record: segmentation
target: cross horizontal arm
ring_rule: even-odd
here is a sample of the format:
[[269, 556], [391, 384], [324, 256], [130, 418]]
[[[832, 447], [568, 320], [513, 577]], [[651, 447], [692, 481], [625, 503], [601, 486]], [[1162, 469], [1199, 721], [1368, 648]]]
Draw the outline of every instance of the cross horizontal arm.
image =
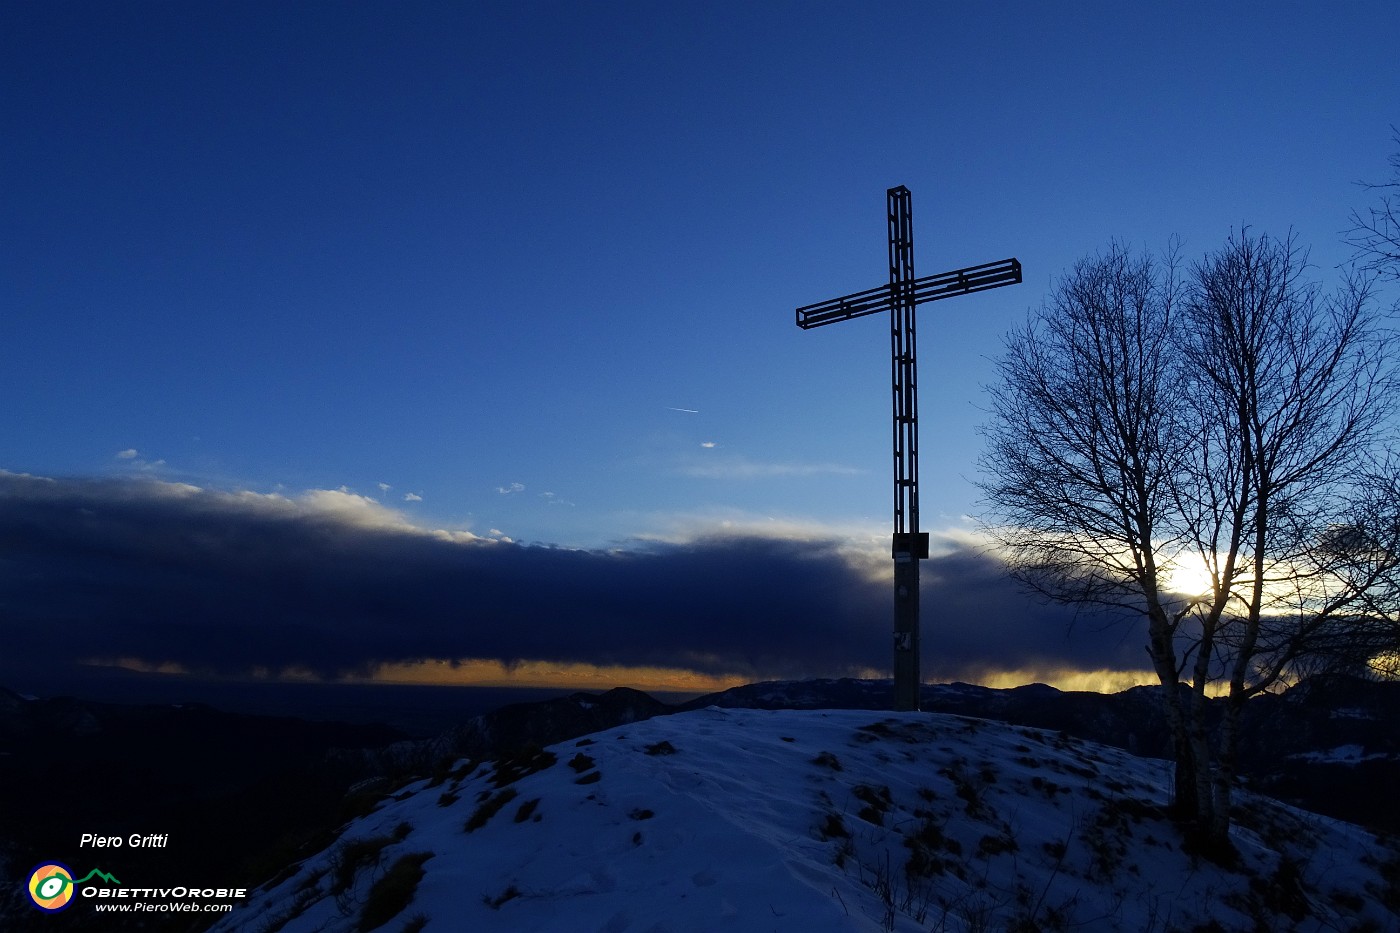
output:
[[[1012, 258], [914, 279], [914, 303], [918, 304], [1022, 282], [1021, 265], [1017, 259]], [[890, 286], [886, 285], [796, 309], [796, 324], [803, 329], [809, 329], [876, 313], [890, 308], [892, 295]]]
[[914, 281], [914, 303], [917, 304], [977, 292], [1007, 285], [1020, 284], [1022, 280], [1021, 264], [1016, 258], [1004, 260], [919, 278]]
[[806, 329], [855, 318], [887, 310], [890, 306], [891, 294], [889, 285], [883, 285], [873, 289], [799, 308], [796, 312], [798, 326]]

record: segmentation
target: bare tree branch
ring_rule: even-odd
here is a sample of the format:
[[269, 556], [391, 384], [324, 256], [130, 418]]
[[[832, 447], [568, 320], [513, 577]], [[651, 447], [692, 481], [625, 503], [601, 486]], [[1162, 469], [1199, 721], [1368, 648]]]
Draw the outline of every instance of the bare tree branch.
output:
[[1364, 211], [1352, 211], [1349, 218], [1351, 225], [1344, 240], [1355, 249], [1354, 259], [1361, 264], [1362, 269], [1377, 273], [1387, 278], [1400, 280], [1400, 197], [1393, 192], [1400, 188], [1400, 131], [1392, 126], [1397, 151], [1390, 156], [1388, 161], [1393, 173], [1391, 180], [1379, 183], [1361, 183], [1365, 187], [1379, 192], [1379, 202]]

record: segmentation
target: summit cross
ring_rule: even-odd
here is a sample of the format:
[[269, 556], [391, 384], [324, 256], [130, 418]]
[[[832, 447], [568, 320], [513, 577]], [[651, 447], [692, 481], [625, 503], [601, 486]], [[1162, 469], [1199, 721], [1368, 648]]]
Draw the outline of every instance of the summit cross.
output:
[[894, 523], [891, 554], [894, 561], [894, 649], [893, 666], [896, 710], [919, 709], [920, 667], [919, 561], [929, 557], [929, 537], [919, 526], [918, 445], [915, 343], [915, 306], [925, 303], [1022, 282], [1021, 264], [1013, 258], [918, 278], [914, 274], [910, 191], [902, 185], [887, 191], [889, 247], [889, 284], [796, 309], [796, 321], [799, 328], [809, 329], [890, 310], [893, 415]]

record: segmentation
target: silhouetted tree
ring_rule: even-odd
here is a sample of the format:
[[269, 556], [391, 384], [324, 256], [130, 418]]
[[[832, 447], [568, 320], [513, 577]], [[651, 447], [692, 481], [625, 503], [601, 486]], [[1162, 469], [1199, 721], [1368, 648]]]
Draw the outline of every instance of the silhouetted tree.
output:
[[999, 384], [991, 388], [993, 420], [985, 429], [988, 439], [982, 488], [1000, 523], [994, 528], [1009, 557], [1013, 574], [1026, 586], [1054, 601], [1142, 613], [1147, 622], [1148, 652], [1163, 691], [1176, 751], [1176, 807], [1182, 817], [1196, 814], [1196, 764], [1179, 676], [1175, 637], [1188, 608], [1174, 605], [1162, 588], [1165, 561], [1183, 547], [1170, 526], [1174, 478], [1185, 455], [1181, 371], [1175, 364], [1174, 335], [1181, 297], [1173, 255], [1160, 266], [1115, 244], [1106, 255], [1080, 261], [1022, 328], [1008, 335]]
[[1347, 242], [1356, 249], [1356, 259], [1362, 263], [1362, 268], [1387, 278], [1400, 280], [1400, 131], [1392, 127], [1397, 150], [1388, 160], [1394, 175], [1390, 181], [1365, 185], [1380, 193], [1379, 203], [1363, 211], [1353, 211], [1350, 217], [1351, 227], [1347, 232]]
[[[1305, 260], [1292, 242], [1243, 232], [1181, 274], [1173, 251], [1160, 264], [1115, 245], [1106, 255], [1077, 264], [1025, 327], [1009, 335], [992, 401], [983, 489], [994, 516], [994, 528], [1018, 578], [1049, 599], [1131, 613], [1146, 620], [1148, 654], [1161, 684], [1177, 757], [1176, 813], [1218, 842], [1227, 839], [1240, 713], [1246, 699], [1309, 672], [1395, 653], [1395, 587], [1400, 537], [1393, 464], [1378, 457], [1382, 427], [1393, 410], [1397, 388], [1366, 284], [1350, 277], [1332, 298], [1301, 278]], [[1218, 687], [1226, 694], [1224, 723], [1215, 742], [1206, 731], [1206, 697]], [[1199, 593], [1174, 592], [1174, 571], [1203, 567], [1211, 580]]]
[[[1179, 339], [1185, 371], [1185, 404], [1200, 438], [1184, 461], [1177, 496], [1184, 534], [1211, 575], [1211, 589], [1193, 608], [1199, 641], [1195, 647], [1193, 677], [1199, 704], [1204, 683], [1226, 682], [1225, 711], [1215, 757], [1212, 796], [1199, 784], [1200, 817], [1217, 839], [1228, 831], [1240, 715], [1244, 701], [1339, 653], [1323, 651], [1328, 642], [1365, 645], [1386, 628], [1365, 610], [1377, 584], [1328, 560], [1326, 542], [1364, 518], [1352, 507], [1375, 487], [1381, 427], [1393, 412], [1396, 391], [1381, 330], [1365, 283], [1350, 276], [1330, 299], [1303, 278], [1305, 260], [1292, 241], [1250, 236], [1246, 230], [1195, 266]], [[1380, 572], [1392, 570], [1400, 548], [1388, 539]], [[1360, 530], [1367, 537], [1387, 533], [1380, 522]], [[1204, 748], [1204, 735], [1194, 735], [1198, 753]]]

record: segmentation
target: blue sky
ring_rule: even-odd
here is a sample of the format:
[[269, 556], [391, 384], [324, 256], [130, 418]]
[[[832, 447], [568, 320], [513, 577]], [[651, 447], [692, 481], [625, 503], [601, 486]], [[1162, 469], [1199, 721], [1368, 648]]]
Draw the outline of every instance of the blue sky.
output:
[[914, 193], [916, 269], [922, 274], [1016, 254], [1026, 267], [1025, 285], [923, 309], [921, 352], [925, 526], [937, 527], [975, 509], [976, 408], [1001, 336], [1071, 262], [1117, 238], [1156, 248], [1177, 233], [1191, 255], [1217, 245], [1234, 225], [1298, 232], [1324, 273], [1346, 256], [1336, 234], [1367, 197], [1353, 182], [1382, 177], [1400, 107], [1399, 10], [1391, 4], [1062, 5], [626, 4], [133, 4], [11, 5], [5, 15], [4, 254], [3, 468], [52, 476], [145, 469], [201, 485], [287, 491], [347, 487], [437, 524], [560, 544], [595, 545], [715, 517], [884, 526], [889, 513], [887, 332], [878, 317], [806, 334], [792, 324], [794, 306], [880, 284], [884, 277], [884, 188], [905, 183]]
[[1075, 260], [1117, 239], [1156, 249], [1180, 235], [1189, 259], [1219, 245], [1233, 227], [1299, 235], [1324, 281], [1334, 281], [1349, 212], [1373, 202], [1356, 181], [1384, 179], [1400, 112], [1400, 7], [1392, 3], [1067, 4], [625, 3], [10, 3], [0, 14], [0, 240], [1, 470], [83, 482], [144, 476], [219, 492], [301, 497], [326, 489], [374, 499], [415, 526], [574, 547], [602, 548], [649, 536], [677, 540], [722, 525], [883, 537], [890, 524], [888, 336], [881, 317], [805, 333], [793, 325], [794, 307], [881, 284], [885, 276], [884, 189], [911, 188], [919, 275], [1016, 255], [1025, 283], [920, 310], [923, 526], [971, 528], [980, 408], [1001, 337]]

